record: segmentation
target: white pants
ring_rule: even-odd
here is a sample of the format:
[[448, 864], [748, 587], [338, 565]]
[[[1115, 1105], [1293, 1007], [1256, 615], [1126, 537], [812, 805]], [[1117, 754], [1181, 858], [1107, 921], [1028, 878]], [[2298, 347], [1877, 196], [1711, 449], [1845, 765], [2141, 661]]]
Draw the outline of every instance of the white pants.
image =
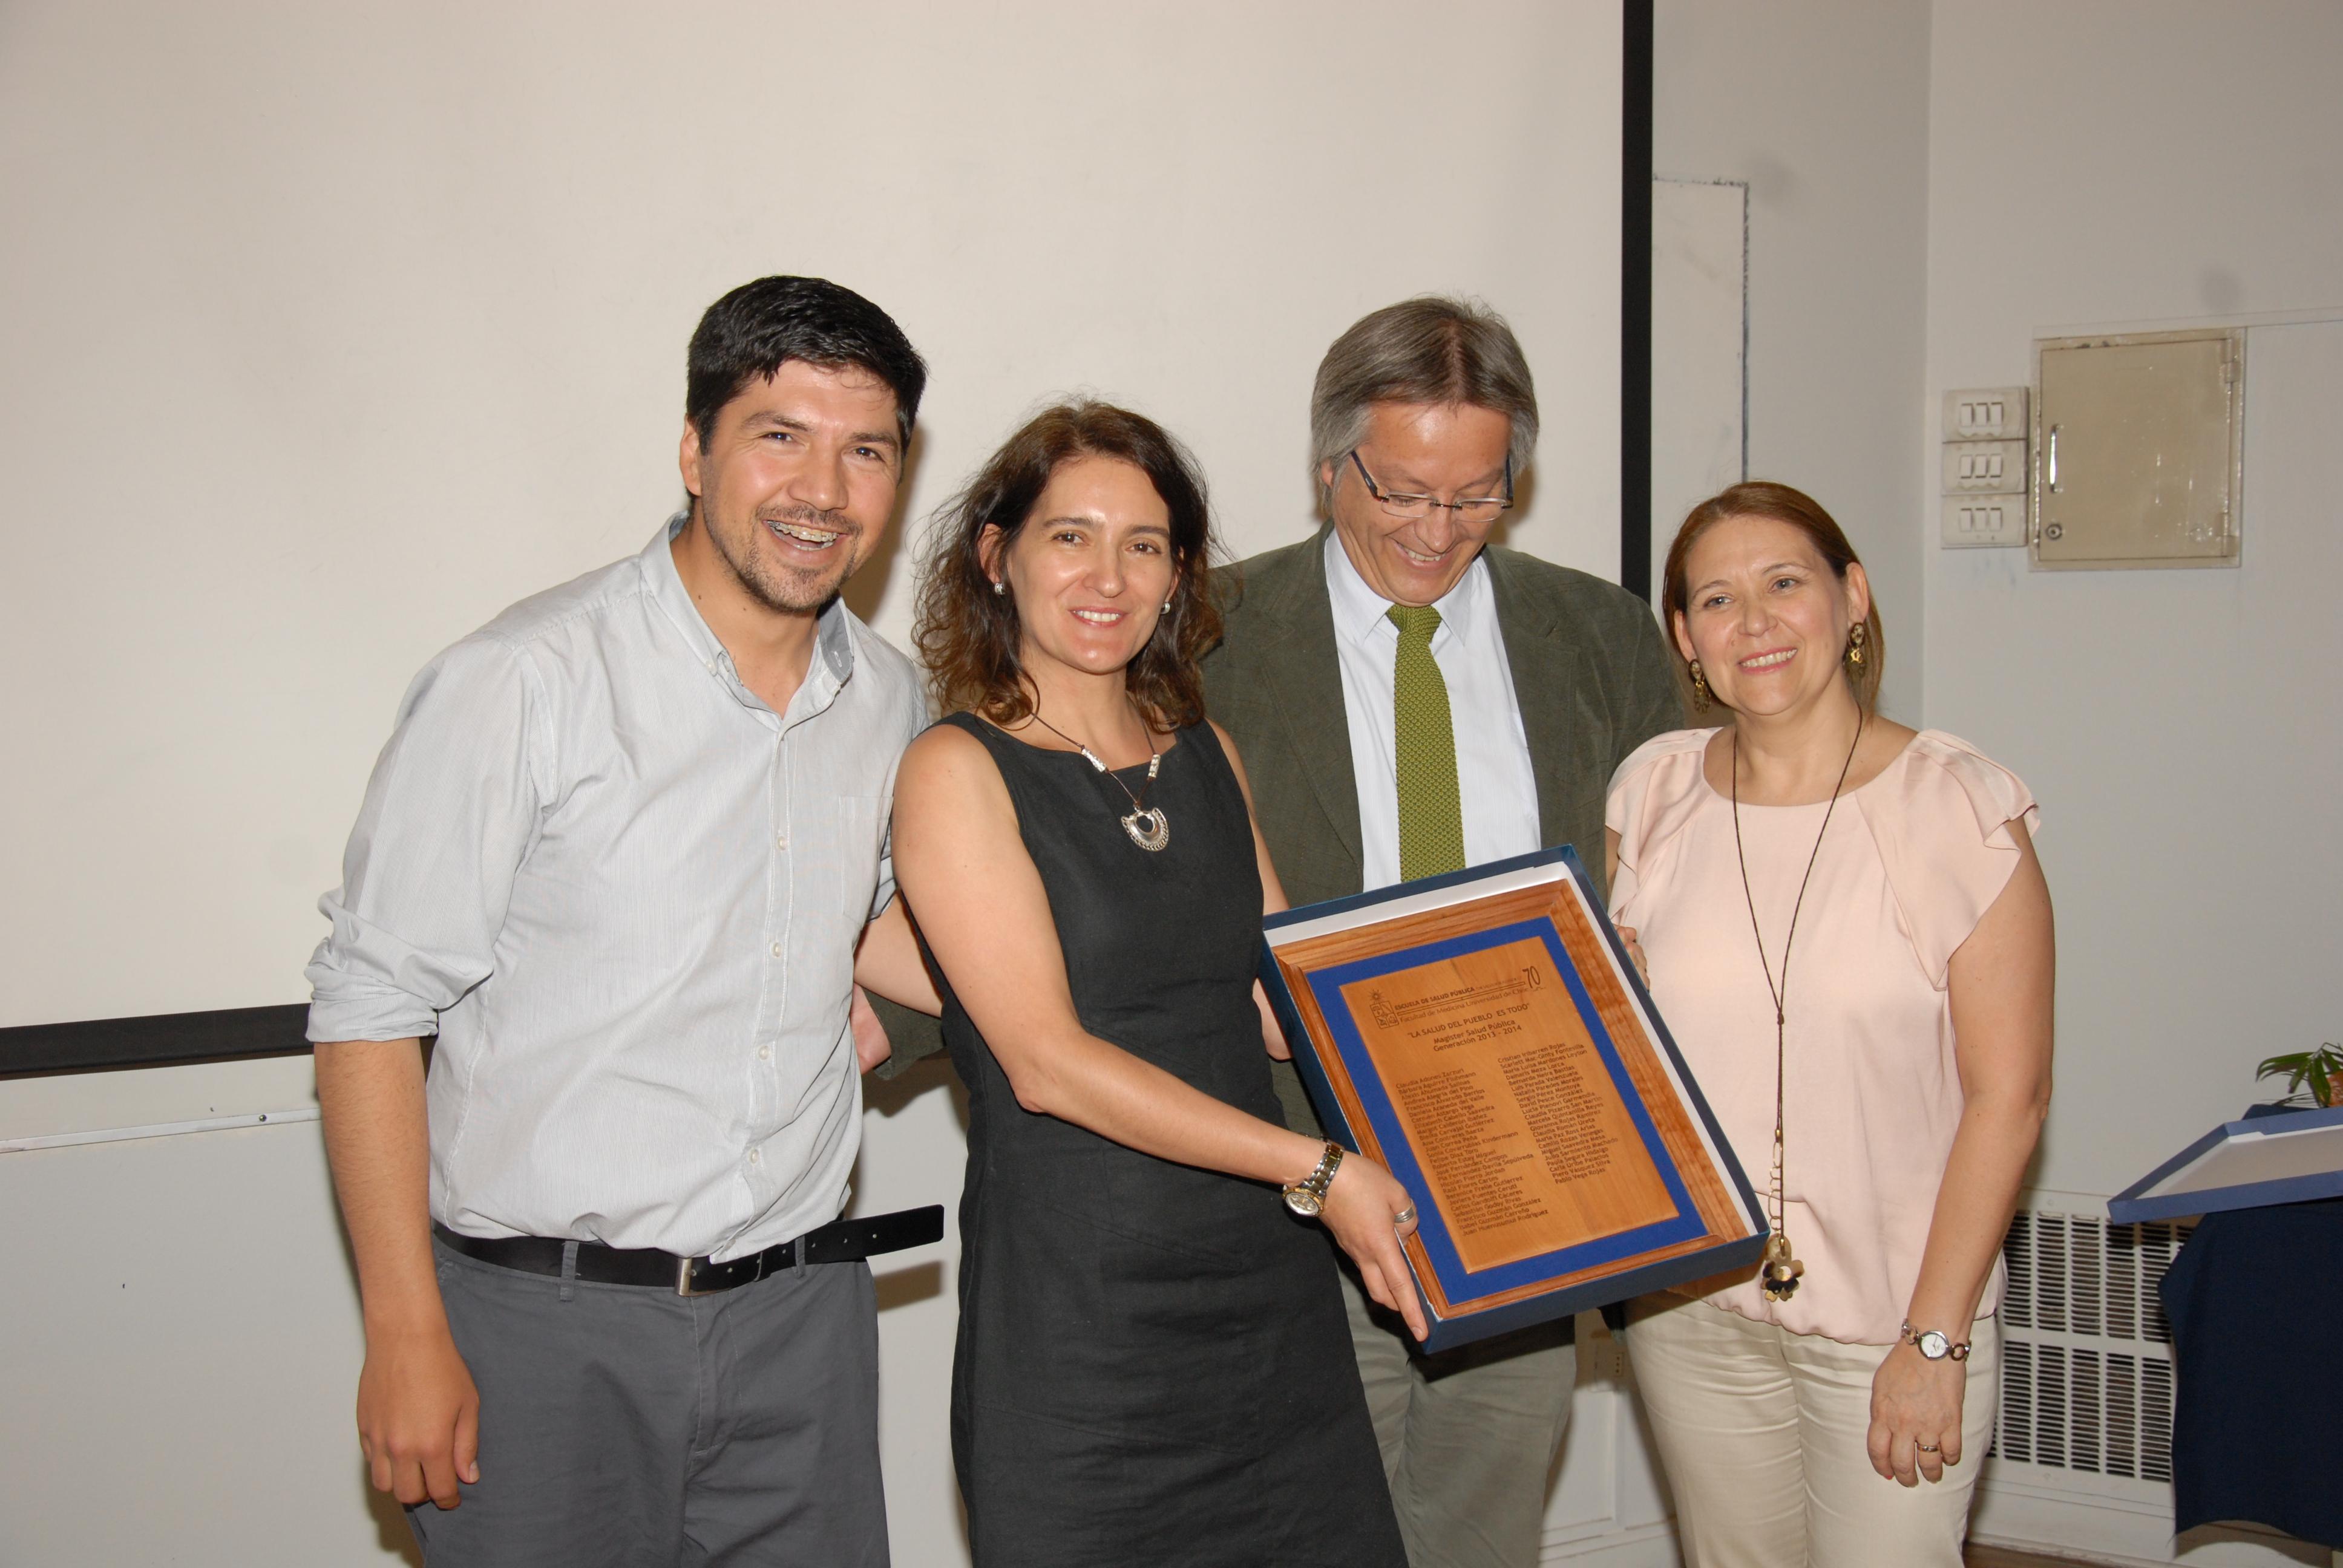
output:
[[1348, 1267], [1341, 1271], [1359, 1369], [1411, 1568], [1534, 1568], [1540, 1560], [1548, 1475], [1563, 1445], [1576, 1381], [1576, 1354], [1567, 1320], [1425, 1357], [1409, 1352], [1394, 1315], [1371, 1304]]
[[1908, 1489], [1872, 1470], [1865, 1446], [1873, 1379], [1889, 1349], [1789, 1332], [1698, 1302], [1661, 1294], [1633, 1303], [1626, 1342], [1634, 1372], [1674, 1496], [1685, 1568], [1959, 1568], [1973, 1490], [1991, 1439], [1998, 1391], [1998, 1332], [1994, 1319], [1979, 1319], [1973, 1326], [1962, 1416], [1962, 1462], [1946, 1468], [1943, 1481]]

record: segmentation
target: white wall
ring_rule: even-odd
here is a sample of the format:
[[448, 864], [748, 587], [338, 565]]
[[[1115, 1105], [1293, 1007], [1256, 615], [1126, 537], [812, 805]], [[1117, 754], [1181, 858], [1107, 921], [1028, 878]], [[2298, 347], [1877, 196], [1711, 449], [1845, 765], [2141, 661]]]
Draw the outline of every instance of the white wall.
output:
[[[1679, 180], [1662, 177], [1654, 181], [1652, 276], [1651, 505], [1654, 518], [1681, 518], [1703, 499], [1745, 477], [1745, 457], [1748, 186], [1735, 180]], [[1671, 534], [1655, 528], [1650, 549], [1651, 582], [1661, 583]]]
[[[1481, 293], [1514, 321], [1541, 379], [1543, 489], [1511, 528], [1513, 544], [1604, 573], [1616, 569], [1620, 15], [1609, 0], [1468, 0], [1443, 13], [1453, 36], [1495, 41], [1427, 89], [1419, 8], [1392, 0], [1105, 8], [1068, 0], [805, 9], [709, 0], [688, 5], [32, 0], [0, 10], [0, 1025], [293, 1001], [349, 822], [401, 689], [424, 658], [514, 598], [639, 547], [675, 501], [684, 342], [699, 311], [725, 287], [770, 270], [820, 272], [863, 290], [899, 317], [935, 372], [902, 517], [923, 518], [1041, 396], [1083, 387], [1151, 411], [1197, 447], [1238, 554], [1307, 529], [1306, 398], [1323, 347], [1363, 311], [1425, 288]], [[359, 1346], [354, 1302], [311, 1122], [0, 1155], [0, 1255], [35, 1262], [0, 1271], [0, 1563], [343, 1563], [401, 1550], [404, 1525], [368, 1510], [349, 1422]], [[961, 1552], [942, 1422], [952, 1321], [950, 1245], [882, 1265], [883, 1434], [898, 1562], [949, 1563]], [[306, 1060], [0, 1082], [0, 1140], [312, 1104]], [[858, 1199], [867, 1208], [955, 1198], [962, 1140], [940, 1073], [871, 1111]], [[899, 639], [909, 625], [909, 557], [867, 569], [849, 597]]]
[[[2095, 326], [2256, 320], [2247, 338], [2243, 564], [2236, 570], [2030, 573], [2024, 551], [1926, 548], [1926, 721], [1968, 739], [2026, 776], [2046, 807], [2041, 850], [2059, 917], [2058, 1086], [2035, 1179], [2051, 1206], [2086, 1212], [2194, 1137], [2271, 1091], [2250, 1078], [2259, 1058], [2343, 1036], [2331, 974], [2343, 847], [2333, 808], [2343, 749], [2329, 677], [2343, 657], [2331, 586], [2343, 578], [2343, 323], [2272, 325], [2267, 313], [2343, 314], [2343, 109], [2329, 77], [2343, 51], [2343, 9], [2329, 4], [1939, 0], [1931, 35], [1927, 375], [1912, 466], [1925, 473], [1936, 462], [1936, 396], [1949, 388], [2028, 381], [2031, 340]], [[2324, 1563], [2322, 1551], [2213, 1528], [2174, 1541], [2165, 1490], [1996, 1462], [1986, 1470], [1977, 1533], [2149, 1563]]]
[[[2343, 98], [2323, 85], [2343, 48], [2343, 10], [2328, 4], [1845, 0], [1751, 7], [1728, 0], [1659, 0], [1654, 159], [1662, 175], [1750, 181], [1750, 472], [1808, 487], [1835, 510], [1870, 565], [1891, 617], [1887, 705], [1901, 717], [1960, 732], [2024, 772], [2046, 804], [2045, 841], [2062, 929], [2061, 1090], [2037, 1181], [2061, 1191], [2108, 1192], [2251, 1097], [2251, 1061], [2343, 1031], [2317, 988], [2316, 940], [2332, 928], [2333, 839], [2306, 797], [2335, 773], [2334, 729], [2306, 719], [2332, 707], [2320, 676], [2337, 661], [2340, 621], [2313, 599], [2333, 508], [2282, 511], [2247, 473], [2245, 566], [2237, 572], [2029, 574], [2022, 550], [1942, 551], [1936, 547], [1936, 397], [1946, 387], [2026, 382], [2034, 337], [2084, 325], [2227, 320], [2343, 306]], [[2149, 876], [2170, 869], [2198, 891], [2191, 901], [2149, 892]], [[2248, 352], [2248, 445], [2264, 422]]]
[[[2269, 1091], [2250, 1078], [2259, 1058], [2343, 1037], [2331, 977], [2343, 851], [2332, 809], [2343, 753], [2330, 678], [2343, 647], [2330, 588], [2343, 575], [2333, 434], [2343, 379], [2320, 387], [2299, 327], [2248, 335], [2243, 566], [2232, 571], [2029, 573], [2023, 550], [1927, 551], [1927, 721], [1967, 738], [2026, 777], [2046, 807], [2042, 849], [2060, 934], [2059, 1086], [2036, 1181], [2041, 1187], [2090, 1194], [2116, 1191], [2195, 1136]], [[2032, 339], [2094, 323], [2188, 323], [2343, 306], [2343, 106], [2329, 78], [2343, 52], [2343, 9], [2329, 4], [1946, 0], [1934, 25], [1927, 385], [1930, 390], [2027, 381]], [[1935, 461], [1933, 407], [1913, 466]], [[2007, 155], [1973, 153], [1985, 126]]]
[[[1844, 527], [1874, 576], [1888, 646], [1883, 703], [1893, 715], [1914, 721], [1924, 707], [1921, 544], [1916, 524], [1928, 498], [1909, 457], [1916, 406], [1921, 398], [1926, 272], [1929, 7], [1925, 0], [1656, 0], [1654, 165], [1662, 177], [1745, 180], [1749, 185], [1749, 476], [1791, 483], [1820, 499]], [[1655, 549], [1663, 557], [1678, 518], [1654, 517]]]
[[[2029, 574], [2022, 551], [1940, 551], [1936, 541], [1936, 399], [1946, 388], [2028, 381], [2033, 337], [2089, 325], [2236, 320], [2343, 307], [2343, 107], [2327, 78], [2343, 54], [2343, 10], [2328, 4], [1992, 0], [1837, 0], [1750, 6], [1725, 0], [1659, 0], [1656, 139], [1661, 174], [1751, 182], [1751, 472], [1808, 487], [1835, 511], [1872, 568], [1891, 619], [1887, 705], [1898, 717], [1961, 733], [2026, 776], [2046, 806], [2043, 852], [2060, 916], [2059, 1088], [2034, 1181], [2081, 1211], [2251, 1099], [2256, 1060], [2343, 1035], [2328, 979], [2343, 850], [2331, 803], [2342, 753], [2326, 674], [2343, 661], [2343, 625], [2326, 599], [2343, 572], [2343, 331], [2326, 326], [2256, 327], [2248, 350], [2245, 566], [2236, 572]], [[1989, 1469], [1979, 1527], [1988, 1534], [2146, 1562], [2276, 1563], [2293, 1553], [2201, 1533], [2173, 1543], [2163, 1488], [2014, 1477]]]

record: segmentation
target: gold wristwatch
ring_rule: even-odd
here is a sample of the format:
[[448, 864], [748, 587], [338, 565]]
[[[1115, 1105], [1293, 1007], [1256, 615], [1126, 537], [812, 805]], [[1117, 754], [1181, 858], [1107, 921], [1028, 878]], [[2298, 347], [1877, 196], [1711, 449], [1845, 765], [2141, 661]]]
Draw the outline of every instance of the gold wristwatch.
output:
[[1282, 1188], [1284, 1201], [1292, 1212], [1305, 1218], [1315, 1218], [1322, 1212], [1326, 1192], [1344, 1153], [1342, 1145], [1328, 1141], [1316, 1168], [1300, 1181]]
[[1956, 1362], [1966, 1362], [1971, 1352], [1971, 1345], [1968, 1342], [1954, 1342], [1944, 1332], [1934, 1330], [1916, 1331], [1906, 1320], [1901, 1326], [1899, 1342], [1914, 1346], [1924, 1358], [1933, 1362], [1948, 1358]]

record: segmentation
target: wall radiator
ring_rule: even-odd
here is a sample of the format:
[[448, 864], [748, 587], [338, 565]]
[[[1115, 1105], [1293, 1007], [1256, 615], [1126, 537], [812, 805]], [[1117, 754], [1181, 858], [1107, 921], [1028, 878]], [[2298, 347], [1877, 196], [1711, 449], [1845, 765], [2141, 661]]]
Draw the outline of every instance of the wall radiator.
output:
[[1994, 1453], [2005, 1461], [2066, 1472], [2154, 1483], [2169, 1482], [2173, 1395], [2170, 1335], [2157, 1288], [2193, 1221], [2114, 1224], [2098, 1214], [2026, 1207], [2018, 1211], [2004, 1242], [2009, 1285], [1999, 1312], [2004, 1339], [2004, 1372]]

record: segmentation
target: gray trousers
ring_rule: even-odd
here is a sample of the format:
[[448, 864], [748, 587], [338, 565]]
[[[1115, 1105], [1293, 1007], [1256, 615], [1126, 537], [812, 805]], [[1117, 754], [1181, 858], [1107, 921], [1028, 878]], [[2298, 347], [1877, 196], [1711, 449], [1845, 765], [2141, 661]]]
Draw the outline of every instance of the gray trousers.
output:
[[1540, 1559], [1547, 1483], [1569, 1421], [1577, 1363], [1569, 1319], [1427, 1357], [1413, 1355], [1401, 1321], [1368, 1300], [1350, 1267], [1341, 1271], [1354, 1349], [1411, 1568], [1534, 1568]]
[[444, 1513], [427, 1501], [407, 1512], [431, 1568], [887, 1568], [889, 1554], [876, 1427], [877, 1331], [871, 1275], [861, 1261], [795, 1268], [730, 1292], [689, 1299], [659, 1288], [560, 1280], [510, 1271], [466, 1257], [435, 1241], [437, 1276], [453, 1334], [481, 1394], [478, 1483], [463, 1487], [461, 1506]]

